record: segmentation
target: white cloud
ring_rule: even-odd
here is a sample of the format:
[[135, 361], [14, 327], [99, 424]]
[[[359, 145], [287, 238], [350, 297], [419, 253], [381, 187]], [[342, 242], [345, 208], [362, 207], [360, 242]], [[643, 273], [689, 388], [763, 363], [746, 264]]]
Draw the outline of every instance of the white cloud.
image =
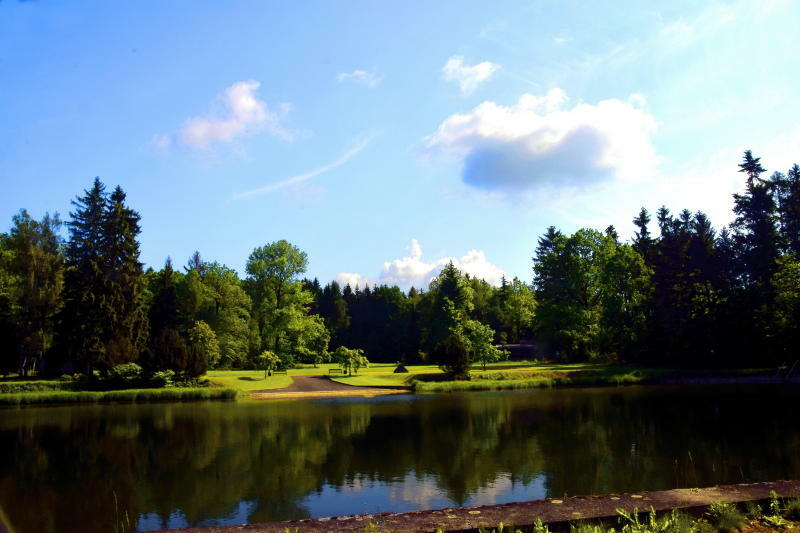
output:
[[166, 149], [173, 145], [180, 145], [185, 147], [205, 149], [217, 143], [227, 143], [243, 135], [264, 130], [275, 136], [288, 141], [293, 140], [293, 135], [282, 127], [281, 122], [291, 109], [291, 104], [285, 103], [278, 104], [275, 109], [271, 109], [267, 104], [258, 98], [256, 93], [261, 84], [257, 81], [251, 80], [237, 82], [228, 87], [217, 98], [214, 110], [206, 115], [193, 117], [186, 120], [178, 133], [174, 135], [157, 135], [151, 144], [158, 149]]
[[423, 139], [420, 151], [425, 158], [443, 156], [463, 163], [462, 178], [468, 185], [489, 191], [518, 192], [545, 186], [578, 185], [615, 178], [637, 181], [653, 175], [658, 159], [651, 138], [657, 127], [656, 119], [646, 109], [643, 95], [632, 95], [628, 102], [615, 99], [604, 100], [594, 105], [579, 102], [570, 108], [566, 105], [568, 98], [563, 90], [555, 88], [543, 96], [524, 94], [514, 106], [503, 106], [491, 101], [484, 102], [468, 113], [452, 115], [441, 124], [435, 133]]
[[384, 262], [380, 275], [376, 278], [369, 278], [356, 273], [343, 272], [336, 276], [337, 281], [343, 285], [359, 286], [379, 284], [397, 285], [406, 290], [412, 286], [421, 289], [426, 289], [430, 283], [450, 261], [463, 272], [484, 280], [493, 285], [499, 285], [502, 277], [506, 273], [501, 269], [487, 260], [485, 252], [477, 250], [470, 250], [460, 258], [450, 257], [444, 257], [428, 262], [424, 261], [421, 247], [417, 239], [412, 239], [408, 249], [408, 255], [398, 259]]
[[471, 93], [481, 84], [489, 79], [501, 66], [491, 62], [486, 61], [470, 66], [464, 63], [464, 56], [453, 56], [447, 60], [442, 69], [442, 73], [445, 80], [457, 82], [462, 93], [467, 94]]
[[347, 150], [338, 158], [330, 163], [305, 173], [299, 174], [284, 180], [266, 185], [262, 187], [234, 194], [231, 199], [237, 200], [252, 196], [268, 194], [285, 188], [299, 184], [329, 171], [346, 163], [355, 156], [366, 148], [375, 136], [371, 136], [362, 140]]
[[337, 75], [337, 79], [340, 83], [343, 82], [350, 81], [361, 84], [369, 88], [375, 88], [380, 84], [384, 77], [378, 75], [373, 72], [364, 71], [364, 70], [357, 69], [350, 73], [342, 72]]

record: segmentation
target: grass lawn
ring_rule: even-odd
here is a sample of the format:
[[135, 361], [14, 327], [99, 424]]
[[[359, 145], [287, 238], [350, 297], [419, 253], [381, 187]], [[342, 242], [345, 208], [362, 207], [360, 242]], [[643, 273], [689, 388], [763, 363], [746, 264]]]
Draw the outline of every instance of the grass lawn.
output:
[[443, 372], [435, 365], [407, 365], [409, 373], [397, 374], [392, 373], [394, 365], [384, 365], [391, 368], [379, 368], [375, 365], [361, 371], [355, 376], [336, 376], [331, 379], [344, 384], [363, 386], [409, 386], [419, 392], [438, 392], [464, 390], [526, 389], [559, 385], [614, 385], [658, 382], [660, 380], [683, 378], [702, 378], [737, 377], [774, 374], [774, 369], [685, 369], [655, 368], [627, 365], [614, 365], [594, 363], [579, 363], [565, 364], [524, 361], [506, 362], [488, 364], [485, 370], [481, 367], [473, 367], [470, 381], [443, 381], [435, 379]]
[[218, 386], [235, 389], [239, 391], [248, 392], [256, 390], [274, 389], [283, 388], [291, 385], [292, 381], [291, 376], [281, 374], [269, 376], [265, 379], [263, 370], [212, 370], [205, 375], [212, 383]]

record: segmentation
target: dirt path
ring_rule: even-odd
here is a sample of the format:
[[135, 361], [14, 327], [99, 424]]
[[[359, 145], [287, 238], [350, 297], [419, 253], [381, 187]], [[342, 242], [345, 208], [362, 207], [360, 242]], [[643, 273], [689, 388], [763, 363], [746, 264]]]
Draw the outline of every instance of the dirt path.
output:
[[302, 397], [335, 396], [372, 396], [382, 394], [391, 394], [406, 393], [410, 390], [405, 387], [367, 387], [347, 385], [333, 381], [326, 376], [320, 375], [304, 375], [300, 376], [292, 376], [293, 383], [287, 387], [279, 389], [258, 390], [252, 392], [252, 397], [260, 399]]

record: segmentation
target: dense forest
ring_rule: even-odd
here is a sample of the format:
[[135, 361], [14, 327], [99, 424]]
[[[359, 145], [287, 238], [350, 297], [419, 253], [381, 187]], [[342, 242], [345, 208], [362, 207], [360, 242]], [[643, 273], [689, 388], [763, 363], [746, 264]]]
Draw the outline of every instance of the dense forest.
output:
[[235, 270], [195, 253], [184, 266], [175, 266], [168, 257], [161, 270], [145, 269], [139, 259], [140, 215], [128, 205], [120, 186], [109, 193], [99, 179], [73, 202], [74, 210], [65, 224], [54, 214], [35, 221], [24, 209], [14, 216], [9, 233], [0, 234], [0, 372], [26, 375], [31, 372], [104, 374], [121, 363], [136, 362], [148, 373], [170, 370], [185, 376], [200, 376], [209, 368], [254, 368], [269, 354], [283, 365], [326, 362], [337, 349], [362, 350], [371, 361], [435, 362], [458, 375], [473, 362], [490, 362], [505, 355], [496, 345], [531, 343], [537, 356], [565, 361], [614, 361], [669, 365], [760, 366], [796, 359], [800, 329], [800, 166], [769, 175], [749, 150], [739, 167], [746, 181], [744, 192], [733, 196], [735, 220], [717, 232], [703, 212], [656, 210], [656, 232], [650, 232], [651, 215], [644, 207], [632, 221], [636, 234], [630, 243], [621, 242], [615, 228], [579, 230], [568, 236], [551, 226], [526, 253], [532, 253], [532, 284], [514, 277], [496, 287], [447, 265], [426, 289], [402, 291], [398, 286], [351, 287], [304, 278], [308, 257], [297, 247], [281, 239], [257, 248], [249, 255], [243, 279]]

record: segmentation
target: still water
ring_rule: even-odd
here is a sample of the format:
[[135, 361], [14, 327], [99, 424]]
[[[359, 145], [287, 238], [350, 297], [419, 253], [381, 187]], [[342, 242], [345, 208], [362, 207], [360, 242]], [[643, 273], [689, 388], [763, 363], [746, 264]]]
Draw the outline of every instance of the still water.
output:
[[499, 503], [555, 496], [704, 486], [714, 484], [800, 478], [800, 388], [730, 385], [694, 387], [638, 387], [385, 397], [369, 399], [240, 402], [16, 408], [0, 410], [0, 507], [17, 532], [107, 532], [127, 513], [139, 529], [234, 524], [337, 515]]

